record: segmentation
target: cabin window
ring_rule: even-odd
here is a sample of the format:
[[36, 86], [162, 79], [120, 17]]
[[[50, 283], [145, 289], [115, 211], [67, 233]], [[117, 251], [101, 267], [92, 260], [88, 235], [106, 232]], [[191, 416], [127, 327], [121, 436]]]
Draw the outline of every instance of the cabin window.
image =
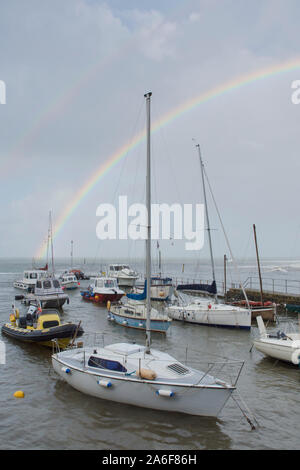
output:
[[59, 326], [59, 322], [56, 320], [50, 320], [48, 321], [44, 321], [43, 324], [43, 328], [48, 328], [52, 327]]
[[113, 280], [109, 280], [105, 281], [105, 287], [107, 288], [111, 288], [115, 286], [115, 284]]
[[28, 278], [28, 273], [26, 272], [24, 276], [27, 280]]
[[60, 286], [59, 281], [57, 280], [53, 280], [53, 285], [55, 288], [59, 288]]
[[43, 284], [44, 289], [48, 289], [51, 288], [51, 281], [44, 281]]
[[30, 273], [30, 278], [33, 279], [37, 279], [37, 273]]
[[122, 366], [122, 364], [117, 361], [114, 361], [101, 358], [93, 356], [90, 356], [88, 363], [88, 366], [93, 367], [95, 367], [110, 370], [120, 372], [127, 372], [126, 368]]
[[42, 288], [42, 284], [41, 281], [37, 281], [36, 286], [38, 288]]

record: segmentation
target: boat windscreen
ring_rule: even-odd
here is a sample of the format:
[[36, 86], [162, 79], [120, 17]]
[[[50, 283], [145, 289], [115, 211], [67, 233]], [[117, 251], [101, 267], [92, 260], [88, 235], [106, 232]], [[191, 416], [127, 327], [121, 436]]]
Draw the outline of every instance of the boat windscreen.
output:
[[119, 372], [127, 372], [126, 368], [122, 366], [122, 364], [117, 361], [110, 360], [97, 357], [91, 355], [88, 362], [88, 366], [92, 367], [96, 367], [104, 369], [106, 369]]

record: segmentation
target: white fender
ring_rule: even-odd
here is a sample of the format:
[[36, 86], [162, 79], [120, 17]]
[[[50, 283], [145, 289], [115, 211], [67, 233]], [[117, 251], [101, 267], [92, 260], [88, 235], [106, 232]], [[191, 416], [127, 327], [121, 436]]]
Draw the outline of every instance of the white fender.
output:
[[299, 359], [300, 353], [300, 349], [296, 349], [292, 354], [292, 357], [291, 357], [293, 364], [298, 365], [299, 365]]

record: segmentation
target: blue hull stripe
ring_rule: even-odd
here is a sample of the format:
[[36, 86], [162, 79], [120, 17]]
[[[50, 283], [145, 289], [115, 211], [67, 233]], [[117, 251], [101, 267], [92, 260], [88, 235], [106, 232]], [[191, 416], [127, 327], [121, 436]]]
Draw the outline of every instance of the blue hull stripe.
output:
[[[119, 325], [138, 329], [143, 330], [147, 329], [146, 328], [146, 320], [142, 319], [135, 319], [126, 317], [126, 320], [125, 318], [112, 313], [109, 313], [111, 319], [114, 319], [116, 323], [120, 324]], [[153, 332], [154, 331], [166, 332], [172, 322], [168, 321], [151, 320], [150, 324], [150, 328]]]

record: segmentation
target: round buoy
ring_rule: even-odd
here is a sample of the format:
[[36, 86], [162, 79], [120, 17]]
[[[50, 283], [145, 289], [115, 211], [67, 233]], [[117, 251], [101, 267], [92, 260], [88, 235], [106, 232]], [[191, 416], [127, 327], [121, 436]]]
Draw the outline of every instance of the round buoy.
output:
[[25, 396], [23, 391], [19, 390], [20, 391], [16, 391], [14, 394], [14, 397], [19, 398], [24, 398], [24, 396]]

